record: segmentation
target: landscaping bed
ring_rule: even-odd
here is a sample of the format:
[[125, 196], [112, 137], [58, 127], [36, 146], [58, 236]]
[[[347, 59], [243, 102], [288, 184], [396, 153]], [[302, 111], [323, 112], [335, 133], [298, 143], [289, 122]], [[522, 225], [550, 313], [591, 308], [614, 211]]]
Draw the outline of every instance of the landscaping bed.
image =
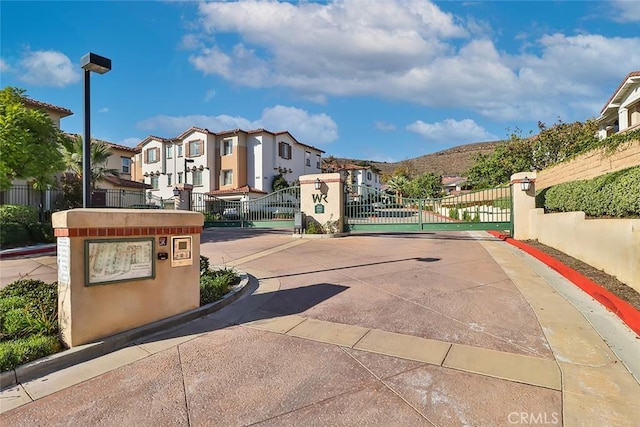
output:
[[[0, 291], [0, 371], [5, 372], [27, 363], [66, 349], [59, 338], [58, 319], [58, 282], [49, 283], [31, 279], [21, 279], [10, 284]], [[211, 269], [208, 258], [201, 256], [200, 261], [200, 306], [208, 305], [223, 298], [232, 288], [240, 283], [241, 277], [233, 268], [225, 267]]]

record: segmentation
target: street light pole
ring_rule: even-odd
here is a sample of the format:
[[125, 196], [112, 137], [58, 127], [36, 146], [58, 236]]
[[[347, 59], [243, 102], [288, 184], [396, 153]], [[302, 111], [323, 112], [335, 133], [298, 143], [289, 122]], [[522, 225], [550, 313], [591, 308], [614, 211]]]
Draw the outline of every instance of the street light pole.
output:
[[87, 208], [91, 206], [91, 157], [90, 104], [90, 74], [92, 71], [100, 74], [103, 74], [111, 70], [111, 60], [93, 53], [88, 53], [81, 58], [81, 66], [84, 70], [84, 134], [82, 147], [83, 153], [83, 166], [82, 170], [83, 182], [83, 208]]

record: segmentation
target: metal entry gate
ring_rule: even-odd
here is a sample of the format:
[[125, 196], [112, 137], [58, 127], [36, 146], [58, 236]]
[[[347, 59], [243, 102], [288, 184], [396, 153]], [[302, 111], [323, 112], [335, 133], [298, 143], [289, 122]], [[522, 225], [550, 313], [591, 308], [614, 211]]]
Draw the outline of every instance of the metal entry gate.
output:
[[205, 227], [250, 227], [261, 228], [294, 227], [294, 213], [300, 211], [300, 186], [294, 186], [267, 195], [258, 199], [240, 200], [228, 200], [206, 194], [196, 193], [192, 194], [191, 210], [200, 212], [205, 215]]
[[511, 185], [440, 198], [428, 199], [414, 199], [390, 194], [363, 186], [350, 186], [348, 190], [345, 208], [345, 221], [347, 231], [419, 231], [430, 230], [435, 231], [458, 230], [496, 230], [512, 232], [512, 200]]

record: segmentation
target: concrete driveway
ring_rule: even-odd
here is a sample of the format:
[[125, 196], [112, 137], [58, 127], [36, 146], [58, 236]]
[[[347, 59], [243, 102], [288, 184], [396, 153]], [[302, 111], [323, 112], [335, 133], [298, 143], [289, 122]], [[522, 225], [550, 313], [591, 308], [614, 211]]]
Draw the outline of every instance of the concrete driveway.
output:
[[332, 239], [292, 239], [288, 231], [237, 229], [210, 229], [203, 232], [201, 250], [213, 265], [233, 266], [253, 275], [252, 292], [221, 311], [155, 336], [148, 337], [123, 350], [2, 391], [2, 425], [180, 425], [203, 426], [287, 425], [476, 426], [525, 425], [610, 426], [637, 425], [640, 403], [639, 373], [640, 341], [619, 319], [573, 289], [570, 283], [529, 256], [483, 232], [399, 234], [362, 234]]

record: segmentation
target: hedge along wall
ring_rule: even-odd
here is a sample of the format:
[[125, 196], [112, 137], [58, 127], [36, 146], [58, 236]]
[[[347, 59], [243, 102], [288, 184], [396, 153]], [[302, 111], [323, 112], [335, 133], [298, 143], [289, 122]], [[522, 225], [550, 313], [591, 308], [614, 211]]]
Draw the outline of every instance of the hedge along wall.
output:
[[596, 150], [580, 155], [573, 159], [543, 170], [537, 172], [537, 176], [535, 186], [537, 191], [559, 184], [566, 182], [590, 179], [609, 173], [639, 165], [640, 165], [640, 140], [635, 140], [625, 144], [617, 150], [614, 154], [610, 154], [602, 149]]

